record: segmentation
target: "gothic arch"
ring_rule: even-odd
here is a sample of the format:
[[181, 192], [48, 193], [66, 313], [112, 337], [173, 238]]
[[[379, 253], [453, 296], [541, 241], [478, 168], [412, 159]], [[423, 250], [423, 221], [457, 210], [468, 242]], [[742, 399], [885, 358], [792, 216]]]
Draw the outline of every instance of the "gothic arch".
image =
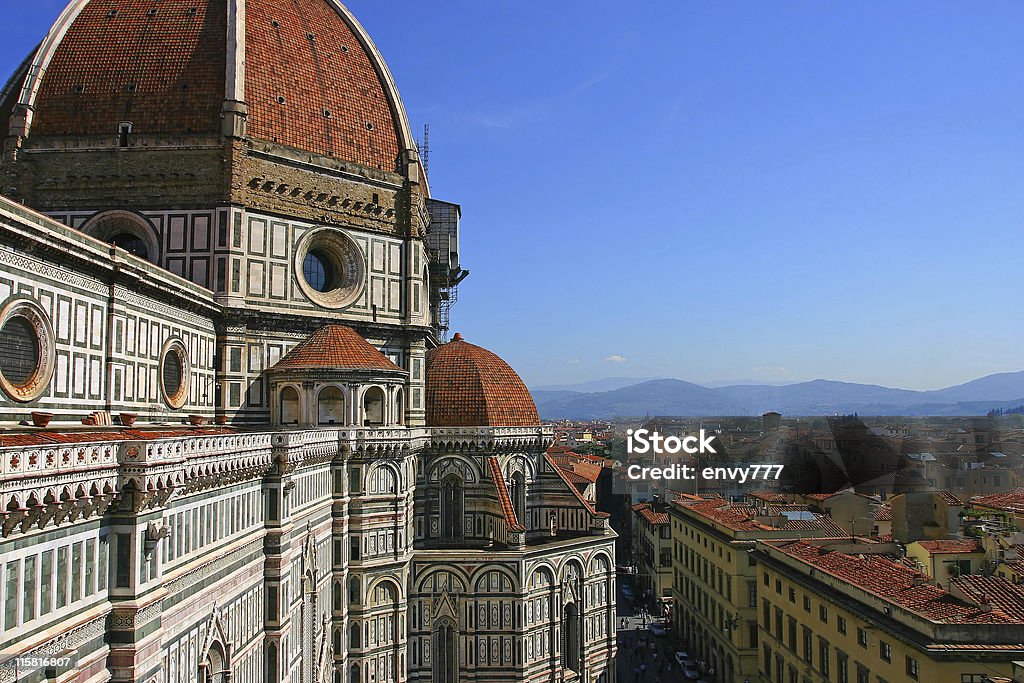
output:
[[465, 481], [456, 473], [452, 472], [444, 476], [440, 483], [439, 500], [440, 526], [440, 538], [444, 541], [459, 541], [465, 537]]
[[481, 479], [481, 472], [476, 462], [467, 457], [449, 452], [437, 457], [427, 470], [427, 481], [438, 482], [451, 472], [457, 472], [467, 484], [477, 484]]
[[534, 481], [537, 477], [535, 462], [527, 455], [521, 453], [514, 453], [509, 455], [503, 469], [506, 480], [518, 471], [523, 473], [528, 483]]
[[206, 633], [200, 653], [197, 676], [198, 683], [227, 683], [230, 679], [231, 667], [231, 645], [220, 616], [220, 610], [215, 604], [207, 621]]
[[432, 670], [432, 682], [437, 683], [458, 683], [459, 677], [459, 669], [458, 644], [459, 636], [457, 624], [451, 617], [445, 616], [435, 620], [431, 634], [431, 649], [433, 653]]

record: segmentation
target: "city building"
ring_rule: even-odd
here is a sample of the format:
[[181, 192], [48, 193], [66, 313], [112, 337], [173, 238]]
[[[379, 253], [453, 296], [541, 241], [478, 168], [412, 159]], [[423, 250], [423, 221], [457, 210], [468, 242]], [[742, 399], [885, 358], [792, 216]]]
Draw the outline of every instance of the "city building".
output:
[[0, 525], [0, 653], [75, 656], [69, 671], [0, 669], [0, 680], [204, 682], [607, 681], [614, 653], [614, 534], [602, 514], [545, 454], [554, 439], [517, 374], [498, 356], [457, 336], [446, 343], [449, 308], [466, 273], [458, 259], [459, 206], [432, 197], [399, 94], [383, 59], [355, 17], [336, 0], [73, 0], [0, 93], [5, 149], [0, 165]]
[[660, 606], [656, 613], [664, 613], [671, 602], [672, 592], [672, 544], [669, 521], [669, 516], [665, 510], [665, 505], [660, 502], [637, 503], [632, 506], [633, 516], [632, 538], [633, 542], [633, 562], [638, 575], [638, 583], [643, 595], [648, 597], [651, 603], [656, 603]]
[[840, 538], [848, 534], [828, 517], [811, 512], [804, 506], [756, 506], [717, 499], [704, 500], [697, 496], [680, 496], [669, 505], [668, 510], [673, 548], [673, 626], [688, 652], [708, 670], [714, 670], [717, 680], [731, 683], [757, 679], [759, 668], [758, 599], [760, 578], [751, 552], [757, 539], [812, 536]]
[[1024, 656], [1024, 594], [1021, 587], [999, 577], [973, 575], [955, 578], [936, 585], [929, 577], [892, 558], [892, 544], [844, 544], [826, 540], [762, 540], [754, 553], [760, 585], [760, 680], [776, 683], [882, 683], [926, 681], [937, 683], [962, 683], [1012, 676], [1012, 663]]
[[936, 580], [943, 581], [959, 576], [977, 573], [982, 570], [986, 558], [986, 554], [979, 540], [970, 539], [921, 540], [906, 545], [906, 557], [916, 565], [918, 570]]

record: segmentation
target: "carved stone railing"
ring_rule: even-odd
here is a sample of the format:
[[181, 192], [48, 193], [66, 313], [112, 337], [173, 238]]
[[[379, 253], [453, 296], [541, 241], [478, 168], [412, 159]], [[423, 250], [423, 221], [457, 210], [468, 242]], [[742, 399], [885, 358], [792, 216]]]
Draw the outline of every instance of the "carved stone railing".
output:
[[535, 427], [444, 427], [431, 429], [431, 447], [436, 450], [445, 451], [460, 451], [471, 450], [489, 452], [504, 452], [546, 450], [553, 441], [553, 428], [545, 426]]

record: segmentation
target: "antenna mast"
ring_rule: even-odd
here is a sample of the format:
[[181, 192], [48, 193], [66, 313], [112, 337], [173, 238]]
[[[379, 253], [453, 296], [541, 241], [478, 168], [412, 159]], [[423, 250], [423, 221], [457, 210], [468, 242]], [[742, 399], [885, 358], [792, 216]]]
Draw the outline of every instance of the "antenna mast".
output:
[[424, 126], [421, 160], [425, 176], [429, 177], [429, 154], [430, 150], [429, 143], [429, 123], [425, 123]]

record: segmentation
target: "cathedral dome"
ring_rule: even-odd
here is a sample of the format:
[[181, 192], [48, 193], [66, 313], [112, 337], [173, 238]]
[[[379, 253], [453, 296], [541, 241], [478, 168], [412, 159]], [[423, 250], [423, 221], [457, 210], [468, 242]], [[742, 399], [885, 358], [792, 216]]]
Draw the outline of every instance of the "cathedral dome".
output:
[[452, 341], [428, 352], [426, 380], [427, 425], [446, 427], [481, 426], [538, 426], [540, 421], [534, 401], [518, 374], [496, 354], [463, 340], [460, 334], [456, 334]]
[[175, 136], [220, 133], [223, 111], [246, 111], [246, 135], [254, 142], [266, 142], [387, 171], [399, 170], [400, 154], [415, 147], [401, 101], [384, 61], [359, 23], [338, 0], [72, 0], [52, 28], [4, 89], [0, 117], [15, 114], [13, 129], [28, 137], [97, 138], [116, 140], [127, 123], [131, 136]]

